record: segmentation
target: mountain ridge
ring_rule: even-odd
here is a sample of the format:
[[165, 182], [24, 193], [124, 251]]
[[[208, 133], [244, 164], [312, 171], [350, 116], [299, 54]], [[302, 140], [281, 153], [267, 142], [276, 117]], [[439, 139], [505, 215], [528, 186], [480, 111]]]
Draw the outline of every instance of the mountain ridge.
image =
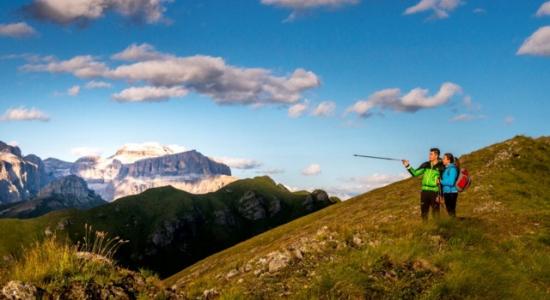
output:
[[91, 225], [94, 229], [107, 232], [131, 242], [120, 249], [117, 259], [125, 266], [134, 268], [145, 267], [166, 276], [210, 254], [271, 228], [312, 212], [333, 204], [337, 199], [331, 198], [323, 191], [293, 193], [281, 188], [269, 177], [257, 177], [255, 178], [238, 180], [214, 192], [198, 195], [189, 193], [170, 186], [149, 189], [140, 194], [124, 197], [107, 204], [84, 211], [70, 210], [53, 212], [37, 218], [24, 220], [0, 219], [0, 257], [12, 254], [16, 255], [15, 250], [48, 232], [56, 231], [76, 243], [83, 238], [85, 224]]

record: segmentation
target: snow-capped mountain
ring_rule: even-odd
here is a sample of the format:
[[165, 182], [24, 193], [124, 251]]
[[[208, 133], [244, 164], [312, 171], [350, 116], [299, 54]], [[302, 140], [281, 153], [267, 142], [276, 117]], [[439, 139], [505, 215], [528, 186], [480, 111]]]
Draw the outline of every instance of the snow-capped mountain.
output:
[[140, 193], [150, 188], [171, 185], [179, 189], [198, 194], [212, 192], [236, 180], [231, 174], [231, 170], [227, 165], [214, 161], [194, 150], [177, 153], [183, 148], [175, 146], [164, 146], [157, 143], [147, 143], [143, 144], [125, 144], [112, 155], [106, 158], [95, 156], [88, 156], [80, 158], [73, 163], [66, 162], [51, 158], [45, 160], [46, 172], [53, 177], [71, 175], [76, 175], [84, 179], [90, 188], [100, 195], [104, 200], [111, 201], [121, 197]]

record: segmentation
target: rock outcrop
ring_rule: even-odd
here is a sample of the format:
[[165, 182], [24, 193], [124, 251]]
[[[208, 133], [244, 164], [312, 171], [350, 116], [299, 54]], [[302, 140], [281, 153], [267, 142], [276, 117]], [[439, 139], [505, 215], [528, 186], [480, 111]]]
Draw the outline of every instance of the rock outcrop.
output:
[[31, 200], [19, 202], [8, 205], [0, 206], [0, 218], [25, 218], [36, 217], [47, 213], [51, 211], [70, 208], [86, 209], [98, 206], [107, 203], [93, 191], [88, 188], [86, 182], [80, 177], [74, 175], [70, 175], [53, 181], [48, 184], [38, 193], [37, 197]]
[[22, 156], [21, 150], [16, 146], [11, 146], [0, 141], [0, 204], [12, 203], [20, 201], [24, 201], [32, 198], [36, 196], [40, 189], [48, 183], [49, 179], [46, 173], [44, 165], [38, 156], [32, 155]]

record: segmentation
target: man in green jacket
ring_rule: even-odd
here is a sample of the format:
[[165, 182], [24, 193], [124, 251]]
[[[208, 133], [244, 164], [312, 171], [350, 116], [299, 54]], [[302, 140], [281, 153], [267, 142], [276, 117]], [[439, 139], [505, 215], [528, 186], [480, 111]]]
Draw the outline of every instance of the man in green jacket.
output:
[[415, 169], [411, 166], [408, 160], [402, 160], [403, 164], [411, 175], [415, 177], [418, 176], [423, 175], [422, 181], [421, 198], [420, 209], [421, 207], [421, 216], [424, 221], [427, 221], [429, 209], [432, 208], [432, 215], [434, 218], [439, 216], [439, 204], [437, 201], [437, 197], [440, 191], [439, 181], [445, 167], [444, 166], [440, 158], [440, 150], [437, 148], [431, 148], [429, 155], [429, 161], [425, 162]]

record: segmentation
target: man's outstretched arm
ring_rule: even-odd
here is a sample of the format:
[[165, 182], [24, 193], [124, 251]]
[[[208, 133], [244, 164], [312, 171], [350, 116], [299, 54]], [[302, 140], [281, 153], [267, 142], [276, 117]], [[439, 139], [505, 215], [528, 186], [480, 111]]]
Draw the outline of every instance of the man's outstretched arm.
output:
[[402, 162], [405, 167], [412, 176], [415, 177], [419, 176], [423, 174], [424, 174], [425, 170], [422, 166], [422, 164], [418, 169], [414, 169], [410, 164], [408, 160], [402, 160]]

